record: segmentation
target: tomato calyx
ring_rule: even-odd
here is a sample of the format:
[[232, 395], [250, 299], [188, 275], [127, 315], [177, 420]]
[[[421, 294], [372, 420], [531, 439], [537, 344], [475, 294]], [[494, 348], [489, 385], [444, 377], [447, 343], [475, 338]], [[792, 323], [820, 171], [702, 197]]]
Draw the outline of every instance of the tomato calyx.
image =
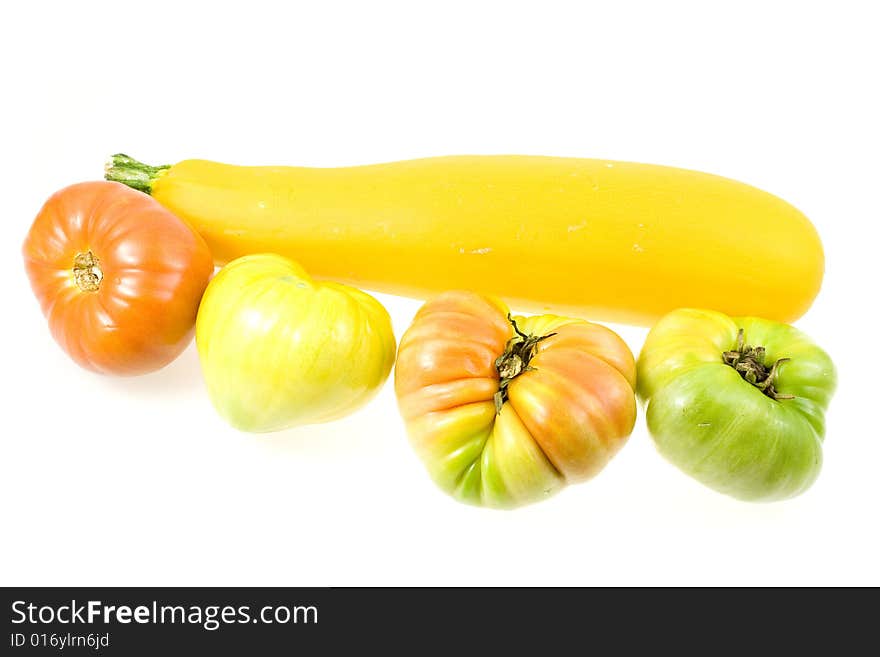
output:
[[495, 366], [500, 379], [499, 390], [495, 393], [494, 398], [496, 413], [500, 413], [502, 406], [508, 398], [508, 386], [516, 377], [525, 372], [536, 370], [528, 364], [536, 354], [537, 346], [540, 342], [555, 335], [555, 333], [539, 336], [523, 333], [509, 312], [507, 318], [514, 330], [514, 336], [507, 341], [504, 352], [495, 361]]
[[745, 344], [744, 335], [744, 330], [740, 328], [737, 335], [737, 345], [735, 349], [723, 352], [722, 357], [723, 362], [737, 371], [743, 379], [760, 390], [767, 396], [775, 400], [795, 399], [795, 395], [778, 393], [775, 388], [775, 384], [780, 364], [790, 361], [790, 358], [781, 358], [776, 360], [769, 369], [765, 362], [766, 353], [764, 347], [760, 346], [754, 347]]
[[73, 265], [73, 269], [74, 279], [79, 289], [85, 292], [96, 292], [100, 288], [100, 284], [103, 278], [103, 272], [100, 267], [100, 263], [97, 257], [90, 250], [83, 253], [77, 253], [74, 258]]

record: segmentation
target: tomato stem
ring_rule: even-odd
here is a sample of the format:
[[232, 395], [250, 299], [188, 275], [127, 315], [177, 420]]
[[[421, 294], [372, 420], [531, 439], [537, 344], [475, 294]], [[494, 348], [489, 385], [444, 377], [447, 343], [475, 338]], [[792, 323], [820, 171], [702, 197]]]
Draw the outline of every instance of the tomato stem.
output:
[[743, 379], [760, 390], [769, 397], [775, 400], [795, 399], [795, 395], [778, 393], [775, 388], [780, 365], [790, 360], [790, 358], [781, 358], [776, 360], [769, 369], [765, 363], [766, 353], [765, 348], [761, 346], [753, 347], [745, 344], [744, 331], [741, 327], [737, 335], [737, 344], [735, 349], [723, 352], [722, 357], [723, 362], [736, 370]]
[[100, 288], [100, 284], [103, 278], [103, 273], [98, 258], [90, 251], [83, 253], [77, 253], [74, 258], [73, 265], [73, 269], [74, 279], [78, 287], [85, 292], [96, 292]]
[[105, 165], [105, 179], [122, 183], [139, 191], [151, 194], [154, 183], [169, 170], [171, 165], [152, 166], [141, 162], [124, 154], [119, 153], [111, 156]]
[[500, 412], [503, 405], [508, 398], [508, 386], [516, 377], [525, 372], [535, 370], [529, 364], [532, 358], [536, 355], [537, 345], [542, 341], [556, 334], [555, 333], [539, 336], [527, 334], [520, 330], [512, 316], [508, 313], [507, 318], [514, 330], [514, 336], [510, 338], [506, 344], [504, 352], [495, 361], [495, 366], [500, 378], [499, 389], [494, 396], [496, 413]]

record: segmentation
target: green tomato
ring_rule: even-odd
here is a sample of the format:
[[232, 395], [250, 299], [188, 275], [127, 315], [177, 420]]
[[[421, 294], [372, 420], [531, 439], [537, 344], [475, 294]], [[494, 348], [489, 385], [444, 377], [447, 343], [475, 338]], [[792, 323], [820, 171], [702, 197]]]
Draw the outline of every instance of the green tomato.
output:
[[210, 398], [221, 415], [237, 429], [254, 432], [269, 432], [297, 425], [326, 422], [348, 414], [369, 400], [386, 380], [393, 365], [396, 347], [389, 314], [376, 299], [357, 289], [337, 283], [312, 280], [297, 263], [277, 255], [263, 254], [242, 257], [226, 265], [210, 282], [200, 305], [196, 325], [196, 342]]
[[638, 395], [646, 404], [648, 429], [660, 453], [684, 472], [717, 491], [743, 500], [768, 501], [789, 498], [804, 492], [815, 480], [822, 465], [822, 443], [825, 432], [825, 412], [837, 382], [831, 358], [804, 334], [790, 325], [757, 318], [734, 318], [709, 310], [679, 309], [663, 317], [649, 333], [638, 362]]

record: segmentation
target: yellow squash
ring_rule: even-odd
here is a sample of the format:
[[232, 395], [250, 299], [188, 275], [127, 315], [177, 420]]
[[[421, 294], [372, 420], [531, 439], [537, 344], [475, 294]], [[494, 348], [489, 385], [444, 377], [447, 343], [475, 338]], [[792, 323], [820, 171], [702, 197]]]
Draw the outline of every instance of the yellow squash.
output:
[[151, 167], [119, 154], [108, 163], [107, 177], [146, 191], [202, 233], [220, 264], [246, 254], [270, 251], [294, 258], [311, 273], [369, 289], [422, 298], [447, 289], [463, 288], [502, 297], [515, 308], [648, 325], [675, 307], [712, 308], [734, 316], [753, 315], [790, 323], [808, 309], [821, 285], [824, 267], [822, 246], [815, 230], [803, 213], [781, 199], [743, 183], [705, 173], [653, 165], [601, 160], [530, 156], [451, 156], [345, 168], [243, 167], [190, 159], [171, 166]]

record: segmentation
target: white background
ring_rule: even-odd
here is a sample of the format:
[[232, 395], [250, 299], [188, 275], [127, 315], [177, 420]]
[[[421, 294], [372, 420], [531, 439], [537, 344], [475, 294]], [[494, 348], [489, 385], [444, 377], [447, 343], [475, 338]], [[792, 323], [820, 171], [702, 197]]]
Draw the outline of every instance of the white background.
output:
[[[4, 10], [2, 37], [3, 300], [3, 424], [0, 460], [0, 578], [1, 584], [194, 585], [880, 584], [878, 520], [880, 445], [877, 417], [878, 152], [877, 37], [870, 2], [436, 2], [183, 3], [178, 2], [14, 3]], [[99, 178], [105, 156], [119, 150], [156, 164], [198, 156], [243, 164], [342, 165], [455, 153], [528, 153], [638, 160], [705, 170], [754, 183], [796, 204], [816, 223], [826, 248], [827, 272], [821, 296], [799, 324], [833, 355], [841, 384], [829, 412], [824, 471], [816, 485], [798, 500], [752, 506], [710, 492], [677, 471], [654, 452], [641, 417], [628, 445], [600, 476], [541, 504], [507, 513], [460, 506], [435, 489], [407, 444], [389, 384], [371, 405], [343, 421], [258, 438], [225, 427], [207, 399], [193, 346], [164, 371], [137, 379], [107, 379], [79, 369], [53, 343], [24, 274], [19, 248], [34, 214], [51, 191], [76, 181]], [[419, 304], [383, 295], [399, 338]], [[615, 326], [637, 354], [645, 330]]]

